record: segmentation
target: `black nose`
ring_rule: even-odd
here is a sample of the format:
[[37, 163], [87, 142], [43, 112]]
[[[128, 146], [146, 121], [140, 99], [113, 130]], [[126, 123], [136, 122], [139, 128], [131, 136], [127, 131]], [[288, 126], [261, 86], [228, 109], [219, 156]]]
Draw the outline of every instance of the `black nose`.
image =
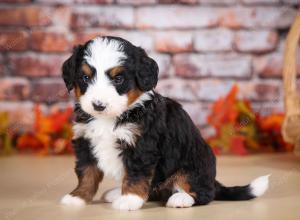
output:
[[103, 104], [103, 103], [100, 102], [100, 101], [96, 101], [92, 103], [93, 107], [95, 111], [102, 111], [106, 108]]

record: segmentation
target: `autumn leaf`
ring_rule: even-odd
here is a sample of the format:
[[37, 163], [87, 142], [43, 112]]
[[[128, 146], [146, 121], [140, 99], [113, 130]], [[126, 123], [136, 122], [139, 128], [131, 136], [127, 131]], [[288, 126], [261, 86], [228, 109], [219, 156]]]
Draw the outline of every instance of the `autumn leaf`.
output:
[[238, 86], [236, 85], [234, 86], [233, 86], [229, 93], [226, 97], [221, 98], [214, 103], [212, 107], [212, 111], [211, 113], [208, 117], [208, 122], [216, 128], [219, 128], [224, 123], [230, 122], [234, 122], [238, 116], [238, 112], [235, 105], [237, 92], [238, 92]]
[[230, 141], [231, 146], [231, 150], [233, 154], [235, 154], [243, 156], [247, 154], [245, 139], [245, 137], [239, 136], [233, 136]]
[[289, 144], [285, 143], [281, 134], [281, 126], [284, 118], [282, 113], [274, 113], [263, 118], [259, 113], [254, 112], [248, 99], [237, 99], [238, 86], [234, 85], [228, 94], [228, 95], [217, 100], [212, 106], [211, 112], [208, 116], [208, 122], [216, 131], [216, 135], [208, 138], [208, 142], [216, 153], [231, 153], [240, 155], [244, 155], [250, 152], [259, 152], [282, 151], [290, 151], [294, 148]]
[[31, 151], [35, 151], [40, 150], [44, 148], [43, 143], [37, 138], [36, 137], [33, 133], [28, 133], [19, 137], [17, 141], [17, 145], [16, 146], [19, 151], [26, 151], [30, 150]]
[[9, 128], [9, 116], [7, 112], [0, 112], [0, 155], [7, 155], [11, 154], [13, 150], [12, 147], [12, 135]]
[[67, 108], [66, 110], [53, 112], [47, 115], [43, 113], [38, 105], [34, 107], [35, 116], [34, 129], [31, 133], [26, 133], [20, 136], [17, 141], [17, 148], [21, 151], [34, 151], [41, 155], [55, 154], [70, 153], [72, 152], [71, 142], [72, 134], [72, 130], [70, 122], [70, 119], [73, 111], [72, 108]]

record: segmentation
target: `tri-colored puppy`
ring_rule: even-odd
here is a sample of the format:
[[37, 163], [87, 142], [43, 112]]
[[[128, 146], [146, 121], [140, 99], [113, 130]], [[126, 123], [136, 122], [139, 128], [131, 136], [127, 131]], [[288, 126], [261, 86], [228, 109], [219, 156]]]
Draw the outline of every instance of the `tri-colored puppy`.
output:
[[72, 55], [63, 65], [63, 78], [69, 91], [74, 89], [77, 100], [75, 111], [76, 117], [73, 129], [74, 133], [73, 144], [77, 160], [75, 170], [78, 177], [78, 185], [73, 191], [62, 198], [61, 203], [71, 205], [83, 205], [92, 200], [104, 176], [110, 176], [122, 181], [122, 186], [107, 192], [103, 195], [104, 202], [112, 202], [113, 208], [123, 210], [137, 210], [148, 200], [165, 200], [168, 207], [190, 207], [194, 205], [204, 205], [214, 200], [247, 200], [262, 195], [268, 187], [268, 176], [259, 177], [247, 186], [225, 187], [216, 180], [216, 166], [215, 157], [211, 149], [204, 140], [188, 115], [176, 101], [165, 97], [153, 91], [158, 81], [158, 67], [156, 62], [148, 56], [144, 50], [121, 38], [108, 36], [95, 38], [84, 45], [80, 45], [75, 48]]

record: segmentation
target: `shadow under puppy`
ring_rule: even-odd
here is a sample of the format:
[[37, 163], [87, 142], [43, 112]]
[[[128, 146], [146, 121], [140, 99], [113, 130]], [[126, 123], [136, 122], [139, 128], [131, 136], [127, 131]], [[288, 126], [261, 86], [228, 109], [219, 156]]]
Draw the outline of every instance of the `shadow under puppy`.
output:
[[121, 38], [108, 36], [95, 38], [84, 45], [80, 45], [75, 48], [72, 55], [63, 65], [63, 78], [68, 90], [75, 90], [76, 100], [73, 146], [77, 160], [75, 170], [78, 177], [78, 185], [73, 191], [62, 198], [61, 203], [71, 205], [83, 205], [92, 200], [104, 175], [113, 177], [122, 181], [122, 186], [106, 192], [103, 196], [104, 201], [112, 203], [113, 208], [121, 210], [137, 210], [148, 200], [165, 200], [168, 207], [190, 207], [194, 205], [204, 205], [214, 200], [247, 200], [262, 195], [268, 187], [268, 176], [259, 177], [246, 186], [226, 187], [215, 180], [216, 174], [216, 166], [215, 157], [211, 149], [201, 136], [198, 130], [188, 115], [176, 101], [160, 95], [153, 90], [157, 83], [159, 70], [156, 62], [148, 56], [144, 50]]

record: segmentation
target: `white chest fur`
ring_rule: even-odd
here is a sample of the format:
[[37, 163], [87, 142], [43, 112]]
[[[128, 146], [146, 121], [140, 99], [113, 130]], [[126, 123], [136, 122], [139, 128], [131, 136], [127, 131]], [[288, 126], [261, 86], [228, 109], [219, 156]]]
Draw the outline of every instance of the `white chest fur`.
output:
[[92, 148], [92, 152], [98, 160], [98, 167], [103, 171], [106, 176], [114, 177], [117, 181], [122, 178], [124, 173], [124, 168], [121, 156], [120, 155], [121, 151], [118, 148], [117, 139], [121, 139], [132, 145], [134, 145], [139, 130], [137, 126], [131, 123], [127, 124], [121, 126], [114, 130], [115, 120], [111, 118], [102, 118], [100, 119], [95, 119], [87, 124], [77, 123], [73, 126], [74, 134], [74, 138], [83, 137], [88, 138], [91, 142]]

